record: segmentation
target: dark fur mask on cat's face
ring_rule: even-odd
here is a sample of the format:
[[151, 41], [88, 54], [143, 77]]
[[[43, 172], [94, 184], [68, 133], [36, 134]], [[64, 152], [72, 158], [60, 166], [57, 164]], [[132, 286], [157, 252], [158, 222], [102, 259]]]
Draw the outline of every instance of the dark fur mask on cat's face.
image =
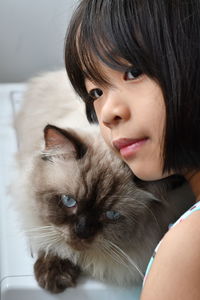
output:
[[[71, 129], [65, 130], [49, 125], [45, 129], [45, 151], [36, 157], [30, 180], [32, 187], [32, 196], [35, 202], [35, 208], [32, 213], [37, 216], [39, 224], [35, 231], [37, 238], [31, 237], [32, 245], [39, 257], [35, 265], [35, 275], [40, 285], [54, 292], [62, 290], [68, 286], [73, 285], [79, 272], [76, 266], [97, 278], [123, 285], [131, 284], [139, 281], [154, 247], [166, 230], [169, 222], [173, 221], [174, 216], [170, 210], [165, 207], [165, 201], [159, 201], [155, 195], [160, 193], [158, 187], [153, 194], [137, 187], [134, 181], [134, 176], [127, 166], [110, 151], [101, 138], [95, 131], [90, 133], [78, 130], [78, 133]], [[57, 267], [58, 261], [62, 265], [67, 262], [67, 267], [76, 274], [67, 279], [62, 288], [54, 287], [56, 272], [61, 269]], [[50, 264], [54, 273], [48, 276], [44, 273], [45, 265]], [[53, 278], [48, 280], [44, 282], [44, 278]], [[56, 263], [56, 269], [52, 267]], [[63, 273], [59, 275], [63, 278]]]

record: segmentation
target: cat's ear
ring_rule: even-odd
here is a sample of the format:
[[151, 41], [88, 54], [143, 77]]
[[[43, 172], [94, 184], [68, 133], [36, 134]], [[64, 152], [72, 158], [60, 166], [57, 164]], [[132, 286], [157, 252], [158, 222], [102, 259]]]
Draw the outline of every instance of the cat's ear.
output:
[[78, 135], [72, 129], [66, 130], [57, 127], [53, 125], [47, 125], [44, 129], [45, 150], [46, 155], [51, 153], [52, 153], [53, 150], [57, 150], [61, 149], [63, 153], [63, 154], [67, 154], [72, 155], [77, 159], [81, 159], [85, 154], [87, 150], [87, 146], [86, 146]]

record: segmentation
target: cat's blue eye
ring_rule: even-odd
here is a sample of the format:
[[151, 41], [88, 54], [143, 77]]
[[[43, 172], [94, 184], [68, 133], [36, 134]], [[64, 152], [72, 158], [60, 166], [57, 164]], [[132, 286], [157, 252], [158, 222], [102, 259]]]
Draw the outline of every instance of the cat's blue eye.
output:
[[95, 89], [90, 90], [88, 94], [89, 96], [92, 100], [96, 100], [97, 99], [103, 95], [103, 91], [102, 90], [98, 88], [93, 88]]
[[69, 208], [74, 207], [77, 205], [77, 201], [71, 197], [67, 195], [61, 195], [61, 200], [65, 206]]
[[128, 70], [124, 73], [124, 80], [128, 81], [129, 80], [135, 80], [139, 78], [143, 73], [142, 71], [136, 68], [132, 68]]
[[116, 220], [120, 218], [121, 214], [118, 212], [110, 210], [111, 211], [108, 211], [105, 213], [107, 218], [111, 220]]

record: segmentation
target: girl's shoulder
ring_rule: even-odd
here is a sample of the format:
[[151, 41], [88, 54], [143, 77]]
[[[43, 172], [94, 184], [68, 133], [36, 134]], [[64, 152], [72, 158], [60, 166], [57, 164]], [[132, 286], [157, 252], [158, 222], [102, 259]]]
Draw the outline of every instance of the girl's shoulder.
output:
[[198, 208], [187, 211], [171, 228], [166, 234], [161, 243], [160, 248], [165, 244], [167, 245], [168, 242], [172, 242], [173, 240], [173, 245], [184, 245], [187, 241], [189, 245], [194, 242], [196, 246], [200, 248], [200, 206], [199, 204]]
[[[187, 242], [188, 247], [192, 246], [193, 245], [196, 249], [199, 248], [200, 250], [200, 202], [198, 202], [194, 205], [187, 211], [172, 225], [170, 229], [166, 234], [161, 243], [160, 247], [161, 249], [162, 244], [168, 245], [166, 244], [174, 242], [173, 243], [173, 247], [175, 251], [175, 244], [177, 248], [177, 249], [184, 246]], [[199, 250], [199, 254], [200, 256], [200, 252]], [[189, 248], [188, 251], [190, 252]], [[166, 247], [169, 248], [169, 246]]]
[[[193, 206], [190, 210], [185, 213], [167, 233], [164, 237], [157, 250], [157, 252], [154, 258], [154, 262], [151, 267], [151, 270], [148, 275], [144, 287], [143, 293], [141, 299], [155, 300], [160, 299], [200, 299], [200, 290], [199, 286], [200, 270], [200, 206], [198, 202], [197, 205]], [[165, 290], [165, 296], [163, 293]]]

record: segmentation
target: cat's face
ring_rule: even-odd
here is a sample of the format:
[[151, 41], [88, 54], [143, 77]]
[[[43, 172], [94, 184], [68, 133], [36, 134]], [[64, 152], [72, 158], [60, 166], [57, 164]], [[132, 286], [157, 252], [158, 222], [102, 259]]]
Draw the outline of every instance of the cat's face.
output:
[[148, 211], [154, 205], [159, 204], [153, 195], [136, 187], [132, 172], [124, 164], [121, 160], [111, 153], [99, 135], [95, 134], [79, 134], [72, 130], [63, 130], [53, 126], [47, 126], [45, 130], [45, 143], [46, 145], [44, 153], [36, 159], [36, 165], [32, 177], [32, 182], [36, 198], [39, 216], [44, 226], [48, 226], [65, 242], [73, 249], [82, 251], [92, 247], [97, 248], [107, 241], [111, 242], [122, 248], [126, 248], [133, 247], [131, 240], [134, 234], [135, 240], [141, 232], [141, 228], [145, 227], [146, 222], [150, 223], [149, 219], [153, 219], [152, 215]]

